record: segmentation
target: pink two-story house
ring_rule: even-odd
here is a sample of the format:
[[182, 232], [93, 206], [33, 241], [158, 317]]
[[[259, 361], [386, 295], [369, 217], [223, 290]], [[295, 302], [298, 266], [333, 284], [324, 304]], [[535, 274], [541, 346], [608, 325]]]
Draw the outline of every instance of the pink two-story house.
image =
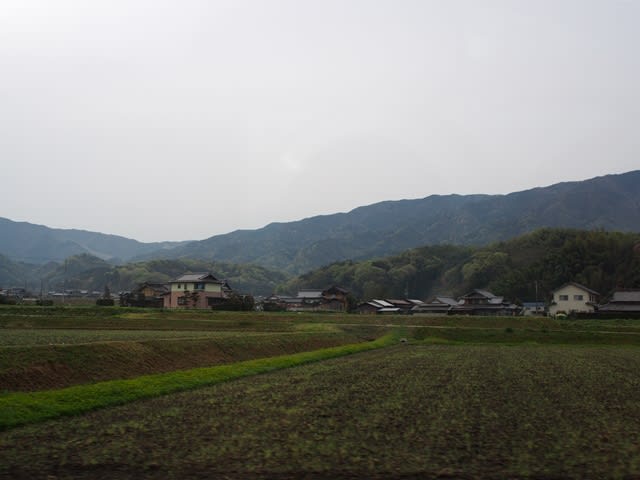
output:
[[209, 308], [224, 301], [231, 292], [229, 285], [224, 281], [219, 280], [210, 273], [187, 273], [169, 282], [170, 291], [164, 296], [164, 308], [191, 308], [204, 309]]

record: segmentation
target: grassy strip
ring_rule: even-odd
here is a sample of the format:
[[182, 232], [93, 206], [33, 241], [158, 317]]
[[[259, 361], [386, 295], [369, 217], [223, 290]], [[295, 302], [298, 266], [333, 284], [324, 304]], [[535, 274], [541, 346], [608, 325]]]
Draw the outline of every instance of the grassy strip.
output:
[[11, 393], [0, 396], [0, 431], [21, 425], [38, 422], [63, 416], [74, 415], [106, 407], [119, 405], [138, 400], [215, 384], [234, 379], [374, 349], [387, 346], [397, 341], [397, 335], [389, 334], [374, 341], [347, 345], [288, 355], [245, 361], [233, 364], [179, 371], [161, 374], [142, 376], [134, 379], [108, 381], [56, 390], [28, 393]]

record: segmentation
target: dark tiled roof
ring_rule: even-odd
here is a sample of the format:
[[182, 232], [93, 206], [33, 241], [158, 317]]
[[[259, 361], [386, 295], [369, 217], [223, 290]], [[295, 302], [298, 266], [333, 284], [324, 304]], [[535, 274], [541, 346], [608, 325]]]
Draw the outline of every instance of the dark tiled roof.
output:
[[205, 272], [201, 272], [199, 273], [186, 273], [172, 281], [172, 283], [185, 282], [194, 282], [217, 283], [222, 283], [215, 277], [211, 273]]
[[640, 302], [640, 290], [623, 290], [619, 291], [615, 291], [613, 295], [612, 302]]
[[480, 295], [481, 296], [488, 299], [497, 297], [494, 294], [488, 291], [480, 289], [474, 289], [474, 290], [461, 297], [462, 298], [467, 298]]

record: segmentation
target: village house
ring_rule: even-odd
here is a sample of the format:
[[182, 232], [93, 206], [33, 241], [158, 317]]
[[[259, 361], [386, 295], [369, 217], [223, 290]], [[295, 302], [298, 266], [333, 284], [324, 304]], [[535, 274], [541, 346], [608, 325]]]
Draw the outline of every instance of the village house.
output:
[[520, 308], [516, 305], [504, 300], [505, 297], [497, 296], [488, 291], [480, 289], [475, 289], [460, 298], [457, 305], [453, 306], [449, 309], [449, 313], [459, 315], [478, 315], [501, 316], [510, 316], [519, 314]]
[[609, 302], [598, 306], [598, 317], [633, 318], [640, 318], [640, 290], [636, 289], [626, 289], [624, 290], [618, 290], [614, 292]]
[[164, 301], [165, 297], [170, 291], [169, 285], [161, 283], [152, 283], [146, 282], [139, 285], [134, 289], [129, 292], [120, 295], [120, 306], [127, 306], [159, 308], [164, 307]]
[[164, 308], [194, 308], [203, 309], [210, 308], [225, 302], [232, 291], [226, 281], [219, 280], [210, 273], [187, 273], [169, 282], [169, 291], [164, 297]]
[[521, 309], [516, 305], [506, 301], [501, 297], [495, 295], [485, 290], [476, 289], [457, 300], [450, 296], [438, 295], [425, 302], [413, 299], [375, 299], [359, 304], [357, 309], [358, 313], [397, 314], [428, 315], [447, 315], [451, 314], [468, 315], [517, 315]]
[[415, 315], [447, 315], [450, 309], [458, 305], [458, 302], [454, 297], [440, 295], [433, 297], [424, 303], [415, 306], [411, 309], [411, 313]]
[[303, 289], [298, 291], [295, 297], [288, 296], [272, 295], [266, 298], [263, 302], [263, 310], [282, 310], [299, 312], [308, 311], [346, 312], [349, 306], [348, 301], [348, 291], [338, 286], [333, 286], [324, 290], [316, 289]]
[[373, 299], [373, 300], [359, 304], [357, 307], [357, 312], [363, 314], [398, 314], [402, 313], [401, 309], [390, 302], [386, 300], [378, 299]]
[[552, 300], [549, 307], [549, 315], [554, 316], [560, 314], [569, 315], [573, 313], [593, 313], [596, 309], [599, 293], [594, 291], [583, 285], [573, 282], [569, 282], [552, 291]]
[[400, 313], [407, 314], [411, 311], [414, 306], [424, 303], [420, 300], [408, 299], [385, 299], [386, 302], [391, 303], [394, 307], [399, 309]]

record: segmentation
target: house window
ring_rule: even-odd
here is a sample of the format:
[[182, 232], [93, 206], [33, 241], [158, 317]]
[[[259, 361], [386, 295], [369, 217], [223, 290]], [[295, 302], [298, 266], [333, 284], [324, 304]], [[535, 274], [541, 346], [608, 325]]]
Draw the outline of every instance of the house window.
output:
[[204, 290], [204, 283], [195, 283], [194, 286], [194, 290]]
[[559, 295], [559, 301], [568, 301], [568, 295]]
[[178, 284], [177, 288], [180, 289], [181, 288], [181, 284]]
[[187, 304], [186, 297], [182, 296], [177, 298], [177, 304], [181, 306], [183, 306]]
[[582, 301], [583, 299], [583, 295], [574, 295], [573, 298], [574, 301]]

